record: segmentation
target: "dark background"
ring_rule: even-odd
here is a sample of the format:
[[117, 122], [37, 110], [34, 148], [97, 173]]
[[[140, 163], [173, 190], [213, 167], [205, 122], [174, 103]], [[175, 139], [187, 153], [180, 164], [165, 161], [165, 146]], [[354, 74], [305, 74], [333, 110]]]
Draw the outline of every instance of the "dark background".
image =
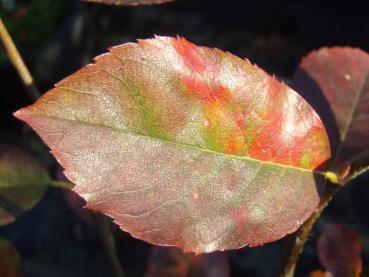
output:
[[[183, 0], [163, 5], [139, 7], [117, 7], [83, 3], [77, 0], [34, 0], [28, 1], [0, 0], [0, 13], [19, 47], [41, 92], [46, 92], [58, 81], [90, 62], [94, 56], [105, 52], [107, 47], [141, 38], [149, 38], [155, 35], [180, 35], [197, 44], [219, 48], [249, 59], [270, 73], [289, 81], [300, 59], [312, 50], [325, 46], [354, 46], [369, 52], [369, 24], [368, 5], [363, 1], [338, 0], [334, 1], [240, 0], [217, 1], [213, 0]], [[94, 227], [82, 221], [68, 207], [60, 190], [51, 188], [40, 203], [32, 210], [19, 217], [15, 223], [0, 228], [0, 236], [11, 240], [21, 254], [24, 276], [111, 276], [110, 268]], [[364, 265], [369, 265], [369, 175], [364, 174], [349, 185], [341, 189], [316, 225], [297, 268], [297, 276], [307, 276], [311, 271], [320, 267], [315, 248], [316, 241], [325, 224], [329, 222], [344, 223], [362, 237], [364, 248], [363, 253]], [[29, 150], [41, 159], [54, 177], [57, 168], [52, 157], [47, 153], [47, 149], [34, 134], [12, 116], [14, 111], [32, 102], [16, 73], [4, 56], [0, 53], [0, 143], [6, 143], [20, 146]], [[277, 276], [285, 240], [259, 247], [228, 251], [231, 276]], [[127, 276], [143, 276], [152, 246], [135, 239], [116, 229], [115, 233], [118, 255]]]

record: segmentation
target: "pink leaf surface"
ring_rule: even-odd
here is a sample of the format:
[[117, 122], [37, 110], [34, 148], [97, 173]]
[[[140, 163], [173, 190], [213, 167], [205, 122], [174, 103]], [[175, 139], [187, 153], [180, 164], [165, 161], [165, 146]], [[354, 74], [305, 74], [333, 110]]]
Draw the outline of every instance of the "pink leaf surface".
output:
[[14, 221], [17, 216], [33, 207], [41, 198], [49, 185], [50, 179], [48, 174], [36, 159], [24, 151], [12, 146], [4, 145], [0, 145], [0, 225], [8, 224]]
[[[90, 210], [84, 208], [86, 204], [85, 200], [75, 192], [71, 190], [62, 190], [62, 193], [66, 203], [70, 210], [74, 212], [80, 219], [86, 223], [91, 226], [94, 226], [95, 224], [93, 217]], [[68, 179], [64, 176], [62, 167], [58, 166], [56, 173], [56, 176], [58, 180], [64, 181], [68, 181]]]
[[362, 261], [360, 256], [362, 249], [362, 243], [359, 236], [344, 226], [339, 224], [328, 224], [325, 230], [319, 238], [317, 245], [317, 250], [320, 261], [327, 271], [331, 273], [335, 277], [357, 277], [361, 276], [362, 268]]
[[50, 147], [53, 154], [65, 169], [65, 175], [76, 185], [75, 191], [87, 200], [87, 206], [111, 216], [120, 227], [136, 237], [155, 244], [176, 246], [188, 251], [199, 253], [257, 245], [276, 240], [294, 231], [307, 219], [319, 202], [324, 183], [322, 174], [314, 170], [330, 158], [330, 148], [325, 128], [316, 113], [296, 92], [247, 61], [220, 50], [196, 46], [182, 38], [157, 37], [111, 48], [109, 53], [97, 57], [94, 64], [88, 65], [59, 83], [35, 104], [16, 112], [16, 117], [28, 123]]
[[136, 6], [143, 5], [147, 5], [160, 4], [175, 1], [173, 0], [85, 0], [83, 1], [90, 2], [101, 3], [105, 4], [114, 5]]
[[333, 168], [340, 171], [343, 178], [346, 182], [359, 173], [365, 170], [369, 165], [369, 55], [365, 52], [361, 50], [347, 47], [334, 47], [332, 48], [323, 48], [310, 54], [302, 60], [294, 77], [296, 88], [309, 102], [318, 112], [326, 126], [331, 137], [331, 142], [334, 154]]

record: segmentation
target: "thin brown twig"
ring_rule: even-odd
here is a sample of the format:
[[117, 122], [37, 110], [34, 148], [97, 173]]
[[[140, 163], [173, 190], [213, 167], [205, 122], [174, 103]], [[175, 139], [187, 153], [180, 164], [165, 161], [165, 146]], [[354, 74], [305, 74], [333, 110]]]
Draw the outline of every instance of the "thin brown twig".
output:
[[34, 81], [18, 50], [14, 43], [1, 18], [0, 19], [0, 40], [10, 61], [18, 73], [30, 96], [32, 100], [36, 101], [40, 96], [40, 94], [34, 83]]
[[281, 277], [293, 277], [298, 260], [301, 254], [308, 239], [310, 233], [315, 223], [319, 218], [321, 214], [330, 201], [336, 193], [340, 187], [336, 184], [332, 184], [328, 183], [327, 189], [324, 196], [319, 205], [307, 221], [301, 226], [297, 232], [293, 234], [291, 238], [287, 247], [284, 261], [282, 265]]
[[[25, 85], [32, 100], [36, 101], [40, 98], [40, 94], [34, 83], [34, 81], [17, 48], [14, 43], [1, 18], [0, 19], [0, 39], [8, 57], [11, 62], [20, 76], [23, 83]], [[116, 254], [116, 249], [114, 239], [111, 228], [110, 223], [99, 213], [93, 213], [98, 233], [104, 249], [108, 257], [113, 273], [115, 277], [124, 277], [124, 273], [118, 258]], [[69, 189], [73, 188], [73, 184], [65, 182], [59, 181], [51, 181], [51, 185], [56, 187], [60, 187], [65, 189]]]
[[111, 228], [110, 222], [106, 220], [106, 218], [101, 214], [97, 212], [93, 212], [92, 214], [93, 214], [95, 220], [97, 231], [99, 235], [102, 245], [107, 255], [109, 261], [111, 265], [112, 273], [113, 273], [115, 277], [124, 277], [124, 274], [123, 269], [121, 265], [117, 256], [116, 251], [115, 243]]

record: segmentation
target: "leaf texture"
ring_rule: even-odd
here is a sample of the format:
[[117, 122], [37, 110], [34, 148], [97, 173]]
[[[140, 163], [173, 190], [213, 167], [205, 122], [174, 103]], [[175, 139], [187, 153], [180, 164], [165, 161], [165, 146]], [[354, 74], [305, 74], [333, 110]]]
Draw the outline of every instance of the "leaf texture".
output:
[[196, 46], [182, 38], [157, 37], [114, 47], [107, 53], [96, 58], [96, 63], [85, 67], [59, 83], [35, 104], [19, 111], [15, 115], [29, 124], [51, 148], [52, 152], [65, 169], [66, 176], [76, 184], [75, 191], [85, 198], [88, 206], [111, 216], [120, 227], [136, 237], [155, 244], [177, 246], [187, 251], [199, 253], [238, 248], [247, 245], [253, 246], [276, 240], [297, 229], [318, 204], [324, 181], [322, 175], [313, 171], [330, 157], [330, 147], [324, 127], [316, 113], [297, 93], [249, 62], [219, 50]]
[[173, 0], [85, 0], [83, 1], [90, 2], [101, 3], [105, 4], [114, 5], [136, 6], [143, 5], [147, 5], [160, 4], [175, 1]]
[[296, 89], [315, 109], [319, 114], [328, 130], [334, 154], [333, 168], [341, 171], [346, 182], [369, 166], [369, 62], [369, 55], [365, 52], [361, 50], [347, 47], [334, 47], [332, 48], [323, 48], [310, 54], [302, 60], [295, 74], [294, 79], [296, 85]]
[[30, 209], [41, 199], [49, 184], [50, 179], [46, 171], [42, 167], [37, 160], [24, 151], [8, 145], [0, 145], [0, 226], [14, 221], [16, 217], [25, 211]]
[[[85, 200], [78, 195], [78, 194], [73, 191], [68, 189], [69, 190], [62, 190], [62, 192], [65, 202], [72, 212], [73, 211], [76, 216], [89, 225], [94, 227], [96, 225], [92, 214], [91, 211], [88, 210], [84, 208], [86, 204]], [[57, 167], [56, 175], [57, 179], [63, 182], [67, 182], [69, 180], [63, 175], [63, 170], [61, 166]]]

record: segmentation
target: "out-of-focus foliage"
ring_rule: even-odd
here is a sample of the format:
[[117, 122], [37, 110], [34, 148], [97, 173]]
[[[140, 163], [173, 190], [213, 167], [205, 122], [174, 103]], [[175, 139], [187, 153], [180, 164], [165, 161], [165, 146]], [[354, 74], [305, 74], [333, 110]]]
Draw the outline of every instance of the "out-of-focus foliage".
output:
[[93, 2], [106, 4], [115, 5], [125, 5], [130, 6], [147, 5], [160, 4], [174, 1], [176, 0], [85, 0], [83, 1], [89, 2]]
[[314, 108], [318, 112], [328, 131], [333, 152], [331, 166], [332, 170], [339, 171], [340, 178], [342, 183], [346, 183], [369, 168], [369, 54], [359, 49], [347, 47], [339, 47], [327, 48], [325, 47], [312, 52], [302, 60], [296, 71], [294, 78], [297, 90]]
[[15, 220], [15, 218], [24, 212], [32, 208], [41, 198], [49, 185], [50, 181], [49, 175], [46, 171], [36, 159], [24, 151], [9, 145], [0, 145], [0, 225], [7, 224]]
[[3, 277], [20, 277], [22, 276], [21, 271], [20, 260], [20, 256], [19, 254], [12, 244], [8, 241], [2, 238], [0, 238], [0, 276]]
[[319, 271], [314, 272], [311, 276], [313, 277], [321, 275], [322, 276], [328, 276], [330, 275], [336, 277], [360, 277], [362, 272], [362, 258], [361, 260], [362, 243], [360, 237], [355, 233], [343, 225], [337, 224], [328, 224], [318, 240], [317, 247], [317, 252], [321, 263], [327, 271], [326, 273]]
[[171, 247], [153, 247], [148, 264], [147, 270], [145, 276], [148, 277], [201, 277], [205, 276], [218, 277], [226, 277], [230, 276], [230, 270], [227, 252], [218, 252], [200, 255], [185, 253], [179, 249]]
[[[65, 17], [75, 1], [73, 0], [0, 0], [0, 16], [3, 20], [8, 30], [16, 44], [22, 49], [39, 45], [50, 37], [56, 29], [60, 21]], [[4, 55], [0, 50], [0, 63], [5, 59]]]

